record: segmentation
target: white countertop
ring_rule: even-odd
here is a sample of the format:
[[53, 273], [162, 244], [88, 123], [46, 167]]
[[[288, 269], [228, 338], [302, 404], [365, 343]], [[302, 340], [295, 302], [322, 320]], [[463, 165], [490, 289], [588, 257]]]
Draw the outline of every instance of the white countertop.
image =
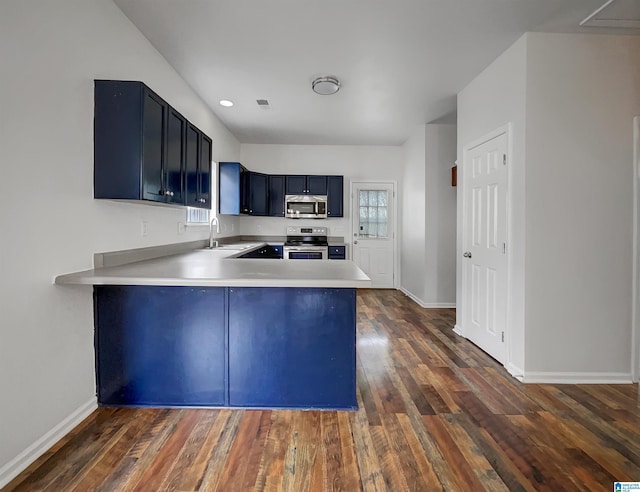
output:
[[234, 245], [229, 245], [211, 250], [205, 249], [117, 266], [94, 269], [57, 276], [55, 280], [55, 284], [110, 285], [201, 286], [258, 287], [306, 287], [339, 288], [368, 288], [371, 284], [369, 277], [350, 260], [294, 260], [272, 259], [240, 259], [235, 257], [265, 245], [267, 243], [243, 243]]

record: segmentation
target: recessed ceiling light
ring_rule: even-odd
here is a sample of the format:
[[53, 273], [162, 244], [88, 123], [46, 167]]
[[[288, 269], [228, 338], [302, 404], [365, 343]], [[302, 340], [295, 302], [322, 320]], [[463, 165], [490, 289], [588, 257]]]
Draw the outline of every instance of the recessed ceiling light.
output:
[[231, 107], [235, 104], [232, 101], [224, 99], [223, 99], [219, 101], [219, 104], [224, 107]]
[[315, 93], [322, 95], [331, 95], [336, 93], [340, 89], [341, 85], [340, 81], [336, 77], [332, 76], [323, 76], [315, 79], [312, 83], [312, 88]]

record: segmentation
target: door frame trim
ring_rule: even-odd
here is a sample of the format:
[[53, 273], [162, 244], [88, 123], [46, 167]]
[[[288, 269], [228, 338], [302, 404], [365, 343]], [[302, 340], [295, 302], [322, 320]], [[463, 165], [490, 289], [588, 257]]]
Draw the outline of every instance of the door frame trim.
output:
[[350, 226], [349, 237], [349, 243], [351, 246], [351, 257], [354, 258], [353, 243], [354, 217], [353, 203], [354, 195], [354, 184], [358, 183], [369, 184], [386, 184], [392, 186], [393, 194], [392, 200], [393, 206], [394, 235], [393, 240], [393, 265], [394, 269], [393, 276], [393, 288], [397, 290], [400, 283], [399, 273], [400, 273], [398, 253], [398, 241], [399, 237], [398, 220], [398, 189], [397, 180], [374, 180], [350, 179], [349, 198], [350, 208], [349, 221]]
[[634, 207], [633, 210], [633, 252], [632, 297], [632, 315], [631, 338], [631, 367], [632, 381], [637, 383], [640, 379], [640, 301], [639, 297], [640, 293], [640, 116], [634, 116], [633, 121], [633, 184]]
[[[503, 355], [504, 361], [499, 361], [514, 377], [519, 378], [523, 376], [523, 368], [516, 367], [512, 361], [512, 334], [510, 328], [512, 321], [512, 296], [510, 286], [514, 265], [514, 261], [510, 246], [513, 244], [512, 231], [512, 212], [511, 208], [513, 183], [512, 184], [513, 174], [510, 169], [513, 153], [513, 138], [512, 123], [509, 122], [476, 139], [462, 146], [462, 165], [459, 171], [461, 175], [458, 183], [460, 187], [458, 191], [462, 193], [462, 244], [457, 248], [459, 259], [469, 239], [467, 228], [469, 218], [466, 213], [467, 207], [467, 201], [465, 191], [466, 182], [468, 178], [469, 160], [469, 153], [477, 147], [502, 135], [506, 135], [507, 177], [506, 204], [506, 236], [507, 240], [506, 285], [505, 336], [505, 345]], [[467, 274], [462, 262], [460, 262], [462, 272], [461, 279], [462, 283], [461, 312], [466, 308], [467, 300], [466, 287], [469, 281]], [[464, 323], [465, 315], [461, 313], [460, 324], [456, 326], [456, 333], [467, 339]]]

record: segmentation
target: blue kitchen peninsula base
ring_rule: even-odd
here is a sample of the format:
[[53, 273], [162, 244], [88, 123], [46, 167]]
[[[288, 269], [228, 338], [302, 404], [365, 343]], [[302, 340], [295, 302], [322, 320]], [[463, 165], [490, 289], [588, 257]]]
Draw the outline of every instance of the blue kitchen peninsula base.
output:
[[215, 287], [125, 286], [94, 286], [96, 371], [99, 404], [110, 406], [149, 406], [172, 407], [192, 406], [281, 408], [356, 409], [355, 356], [356, 289], [344, 288]]

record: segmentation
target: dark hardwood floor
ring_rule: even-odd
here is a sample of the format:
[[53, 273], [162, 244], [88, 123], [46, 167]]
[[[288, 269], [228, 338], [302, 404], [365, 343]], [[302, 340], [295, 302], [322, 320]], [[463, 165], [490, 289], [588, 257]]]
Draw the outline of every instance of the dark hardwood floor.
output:
[[398, 291], [363, 290], [358, 292], [358, 412], [126, 409], [100, 408], [5, 488], [12, 491], [166, 490], [179, 491], [331, 491], [435, 491], [604, 490], [613, 491], [613, 481], [640, 481], [640, 410], [637, 385], [523, 385], [509, 376], [494, 360], [452, 332], [455, 311], [447, 309], [422, 309]]

